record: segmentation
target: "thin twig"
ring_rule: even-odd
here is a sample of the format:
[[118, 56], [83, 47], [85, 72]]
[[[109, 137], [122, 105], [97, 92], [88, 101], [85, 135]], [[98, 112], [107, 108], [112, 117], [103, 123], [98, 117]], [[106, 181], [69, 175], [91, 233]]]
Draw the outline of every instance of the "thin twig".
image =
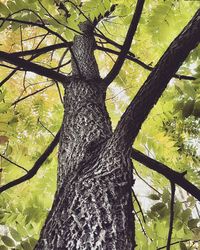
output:
[[42, 123], [38, 117], [38, 123], [46, 130], [55, 138], [55, 135]]
[[160, 195], [161, 195], [161, 193], [147, 182], [138, 172], [135, 167], [134, 170], [137, 176], [149, 187], [153, 190]]
[[1, 157], [10, 163], [19, 168], [23, 170], [28, 173], [28, 170], [25, 168], [14, 162], [6, 157], [2, 154], [0, 154]]
[[170, 210], [170, 217], [169, 230], [168, 234], [167, 245], [166, 249], [169, 250], [170, 250], [171, 242], [172, 235], [173, 229], [174, 213], [174, 208], [175, 192], [175, 184], [172, 182], [170, 182], [171, 186], [171, 195]]
[[15, 105], [22, 101], [34, 95], [38, 94], [38, 93], [43, 91], [48, 88], [54, 85], [54, 83], [51, 84], [42, 88], [38, 90], [23, 97], [15, 101], [10, 105], [13, 106], [17, 106]]
[[139, 223], [143, 233], [148, 240], [149, 238], [152, 242], [152, 240], [147, 234], [143, 226], [142, 222], [140, 218], [135, 210], [134, 206], [133, 209], [134, 214], [136, 217]]
[[[180, 242], [184, 242], [193, 241], [195, 243], [200, 242], [200, 240], [184, 239], [186, 240], [181, 240], [171, 243], [171, 246], [177, 244], [182, 243]], [[163, 246], [158, 248], [156, 249], [158, 250], [164, 249], [168, 246]]]
[[[4, 18], [0, 17], [1, 22], [2, 21], [5, 21], [19, 23], [29, 25], [35, 27], [39, 27], [46, 30], [47, 31], [52, 34], [56, 36], [62, 41], [65, 43], [67, 43], [69, 42], [65, 39], [58, 33], [52, 30], [43, 24], [35, 22], [36, 23], [29, 21], [22, 20], [11, 18]], [[81, 32], [76, 32], [79, 33]]]
[[[69, 49], [66, 49], [62, 55], [59, 62], [57, 69], [57, 72], [59, 72], [61, 67], [62, 67], [62, 63], [65, 57], [68, 52]], [[57, 81], [55, 81], [57, 88], [60, 100], [61, 100], [61, 103], [64, 103], [63, 100], [61, 92], [59, 85]], [[66, 64], [66, 65], [70, 62], [72, 61], [70, 59]]]
[[47, 33], [39, 35], [35, 35], [35, 36], [24, 39], [23, 38], [23, 42], [24, 42], [34, 39], [42, 37], [46, 35], [52, 35], [48, 33], [50, 32], [47, 32]]
[[65, 26], [63, 27], [68, 28], [68, 26], [66, 26], [66, 25], [62, 23], [58, 20], [52, 15], [51, 14], [45, 7], [41, 2], [40, 0], [38, 0], [38, 1], [42, 8], [46, 11], [50, 18], [51, 18], [56, 22], [62, 26]]
[[144, 223], [146, 223], [145, 217], [141, 206], [139, 201], [132, 187], [132, 193], [136, 202], [137, 202], [139, 209], [143, 219]]

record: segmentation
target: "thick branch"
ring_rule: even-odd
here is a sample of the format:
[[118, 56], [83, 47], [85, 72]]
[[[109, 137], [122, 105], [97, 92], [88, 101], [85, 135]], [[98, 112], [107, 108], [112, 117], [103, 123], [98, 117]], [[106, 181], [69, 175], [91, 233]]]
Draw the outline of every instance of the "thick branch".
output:
[[116, 128], [113, 136], [113, 140], [119, 140], [120, 142], [128, 147], [130, 147], [139, 132], [142, 124], [145, 120], [153, 107], [157, 102], [160, 97], [167, 86], [168, 83], [173, 76], [187, 57], [191, 50], [193, 50], [198, 44], [200, 40], [200, 8], [196, 13], [192, 19], [183, 30], [171, 44], [159, 61], [155, 67], [126, 110]]
[[182, 173], [177, 172], [163, 164], [147, 156], [135, 149], [133, 149], [131, 155], [132, 158], [137, 161], [141, 163], [152, 170], [157, 172], [157, 173], [161, 174], [173, 183], [178, 185], [193, 196], [198, 200], [200, 201], [200, 189], [199, 189], [194, 185], [190, 182], [184, 178], [184, 174]]
[[[45, 47], [39, 49], [37, 48], [41, 42], [40, 42], [36, 48], [32, 50], [16, 52], [10, 54], [12, 55], [21, 57], [20, 56], [32, 55], [30, 59], [27, 61], [30, 61], [40, 56], [41, 54], [46, 53], [52, 50], [62, 48], [67, 46], [66, 43], [63, 43], [52, 45]], [[0, 82], [0, 87], [6, 82], [19, 70], [21, 70], [20, 67], [16, 67], [13, 71]], [[68, 46], [69, 46], [73, 45], [69, 42]]]
[[53, 151], [54, 149], [57, 145], [59, 141], [60, 134], [60, 130], [59, 130], [52, 142], [50, 144], [44, 152], [35, 163], [33, 167], [28, 171], [28, 173], [21, 177], [4, 185], [5, 186], [0, 187], [0, 193], [9, 189], [30, 179], [34, 176], [42, 165]]
[[30, 71], [35, 73], [49, 78], [60, 82], [66, 82], [68, 79], [68, 77], [62, 74], [52, 70], [31, 62], [15, 56], [15, 55], [7, 53], [7, 52], [0, 51], [0, 59], [16, 66], [22, 68], [26, 71]]
[[107, 86], [113, 81], [118, 74], [125, 60], [127, 54], [131, 46], [132, 41], [136, 31], [140, 18], [145, 0], [138, 0], [137, 2], [136, 9], [134, 14], [130, 25], [128, 31], [123, 45], [120, 53], [118, 57], [116, 62], [111, 70], [105, 78], [104, 81]]
[[[126, 59], [127, 59], [136, 63], [145, 69], [149, 70], [147, 71], [151, 71], [155, 68], [145, 63], [136, 57], [135, 56], [134, 54], [129, 51], [127, 55], [126, 54]], [[117, 55], [121, 54], [119, 53], [121, 52], [112, 49], [100, 46], [98, 46], [97, 44], [96, 49], [99, 50], [110, 53]], [[173, 77], [178, 79], [180, 80], [184, 79], [182, 80], [196, 80], [196, 78], [192, 76], [188, 76], [179, 74], [175, 74]]]

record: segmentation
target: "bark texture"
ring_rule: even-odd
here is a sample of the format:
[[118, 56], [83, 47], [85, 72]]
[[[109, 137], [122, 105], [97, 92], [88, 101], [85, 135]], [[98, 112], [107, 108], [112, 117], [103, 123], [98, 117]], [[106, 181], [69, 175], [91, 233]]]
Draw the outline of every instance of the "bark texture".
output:
[[35, 249], [43, 250], [48, 249], [88, 250], [93, 249], [118, 250], [123, 249], [130, 250], [134, 248], [134, 224], [132, 210], [131, 187], [133, 183], [132, 178], [132, 167], [130, 157], [130, 150], [126, 149], [120, 145], [119, 141], [113, 142], [111, 123], [105, 105], [105, 96], [106, 90], [105, 85], [101, 84], [98, 67], [93, 54], [95, 43], [92, 33], [91, 27], [86, 23], [81, 26], [83, 36], [75, 37], [72, 52], [72, 63], [73, 79], [70, 83], [65, 85], [64, 109], [65, 109], [60, 140], [59, 156], [58, 187], [51, 211], [42, 230], [40, 239]]
[[135, 248], [134, 231], [134, 221], [132, 210], [131, 188], [133, 184], [132, 167], [130, 157], [132, 144], [139, 131], [142, 124], [151, 110], [162, 94], [170, 80], [176, 72], [191, 50], [197, 46], [200, 40], [200, 11], [199, 9], [190, 22], [171, 44], [159, 61], [123, 115], [113, 134], [111, 124], [105, 105], [106, 84], [102, 84], [93, 52], [95, 47], [95, 43], [90, 25], [86, 23], [81, 25], [83, 35], [75, 37], [72, 49], [72, 70], [73, 76], [69, 84], [63, 83], [65, 88], [64, 106], [65, 110], [60, 140], [58, 180], [58, 186], [53, 205], [41, 233], [40, 239], [35, 249], [46, 250], [63, 249], [74, 250], [130, 250]]

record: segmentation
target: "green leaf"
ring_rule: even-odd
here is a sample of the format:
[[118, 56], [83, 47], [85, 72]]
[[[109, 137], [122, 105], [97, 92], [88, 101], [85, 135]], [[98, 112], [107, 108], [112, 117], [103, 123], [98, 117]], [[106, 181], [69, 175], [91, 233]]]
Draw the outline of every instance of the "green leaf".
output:
[[17, 241], [21, 241], [21, 236], [20, 235], [15, 229], [11, 228], [10, 229], [10, 233], [14, 240]]
[[148, 211], [147, 214], [147, 216], [151, 219], [155, 219], [156, 216], [157, 218], [157, 213], [152, 211]]
[[186, 118], [190, 116], [192, 114], [194, 107], [194, 105], [195, 101], [193, 100], [189, 100], [184, 104], [183, 108], [183, 112], [182, 110], [183, 117], [187, 117]]
[[185, 244], [186, 243], [180, 242], [180, 243], [180, 249], [183, 250], [187, 250], [187, 248]]
[[108, 10], [110, 7], [110, 0], [104, 0], [104, 5], [106, 10]]
[[179, 220], [175, 223], [174, 228], [178, 231], [180, 231], [183, 226], [184, 225], [182, 221]]
[[162, 195], [162, 199], [164, 203], [167, 203], [170, 199], [170, 194], [168, 190], [166, 189], [165, 188]]
[[0, 113], [4, 113], [5, 112], [10, 108], [11, 104], [9, 103], [0, 103]]
[[10, 14], [10, 12], [8, 8], [1, 2], [0, 3], [0, 14], [1, 14], [6, 17]]
[[31, 237], [30, 239], [29, 237], [29, 241], [33, 249], [37, 243], [37, 240]]
[[9, 155], [12, 153], [13, 149], [9, 144], [6, 150], [6, 154]]
[[194, 105], [194, 111], [193, 112], [194, 116], [199, 117], [200, 117], [200, 100], [197, 100]]
[[192, 219], [188, 221], [188, 227], [191, 229], [196, 228], [198, 223], [200, 220], [200, 219]]
[[194, 87], [189, 83], [185, 83], [184, 81], [184, 93], [185, 93], [190, 97], [194, 99], [196, 95], [196, 93]]
[[13, 247], [15, 246], [15, 244], [13, 240], [14, 239], [9, 238], [11, 237], [6, 236], [2, 236], [1, 239], [6, 246]]
[[3, 99], [4, 101], [4, 99], [6, 92], [5, 90], [4, 92], [0, 92], [0, 103]]
[[2, 245], [0, 245], [0, 250], [8, 250], [8, 248], [6, 246]]
[[17, 223], [16, 225], [17, 229], [17, 230], [22, 237], [26, 237], [27, 235], [27, 233], [24, 227], [22, 227], [24, 226]]
[[187, 198], [187, 202], [191, 203], [188, 205], [192, 208], [195, 206], [196, 202], [195, 198], [193, 196], [190, 196]]
[[160, 196], [155, 194], [151, 194], [147, 197], [150, 199], [155, 200], [159, 200], [160, 198]]
[[26, 2], [22, 0], [12, 1], [13, 0], [8, 0], [7, 3], [7, 5], [10, 11], [15, 12], [21, 10], [25, 8], [27, 8]]
[[23, 241], [25, 242], [21, 242], [21, 244], [24, 250], [32, 250], [32, 247], [28, 241]]
[[157, 212], [162, 209], [166, 207], [165, 203], [160, 202], [158, 203], [157, 203], [151, 207], [151, 210], [155, 212]]
[[187, 222], [190, 216], [192, 211], [190, 211], [192, 210], [188, 208], [182, 212], [182, 217], [181, 215], [183, 222]]
[[174, 206], [174, 214], [175, 216], [179, 215], [182, 211], [182, 203], [178, 201], [177, 200]]

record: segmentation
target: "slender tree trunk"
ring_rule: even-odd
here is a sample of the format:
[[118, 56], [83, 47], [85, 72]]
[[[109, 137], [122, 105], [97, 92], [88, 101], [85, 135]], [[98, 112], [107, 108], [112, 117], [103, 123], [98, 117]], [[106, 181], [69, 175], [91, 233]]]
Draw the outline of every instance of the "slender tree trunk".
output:
[[75, 37], [74, 44], [72, 50], [72, 66], [73, 80], [65, 86], [64, 109], [65, 109], [62, 130], [60, 140], [58, 178], [58, 187], [52, 208], [48, 216], [44, 227], [41, 233], [40, 239], [35, 249], [48, 250], [58, 249], [62, 250], [66, 249], [71, 250], [85, 249], [90, 250], [100, 249], [111, 250], [134, 249], [135, 244], [134, 237], [134, 220], [132, 212], [132, 208], [131, 187], [133, 183], [132, 178], [132, 167], [130, 157], [130, 149], [126, 147], [120, 146], [116, 139], [113, 142], [111, 124], [105, 105], [106, 87], [101, 82], [97, 65], [93, 54], [95, 43], [90, 25], [86, 23], [80, 27], [84, 35]]

